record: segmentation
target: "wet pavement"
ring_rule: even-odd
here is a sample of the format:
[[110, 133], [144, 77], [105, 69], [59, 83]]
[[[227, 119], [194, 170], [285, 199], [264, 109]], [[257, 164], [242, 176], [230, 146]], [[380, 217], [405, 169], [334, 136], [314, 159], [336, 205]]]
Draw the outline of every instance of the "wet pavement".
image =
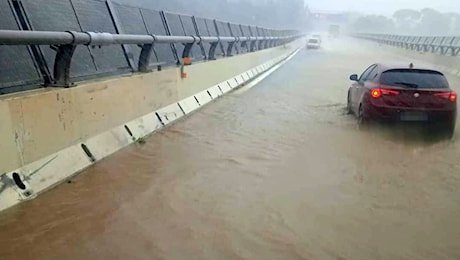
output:
[[[0, 214], [0, 259], [460, 259], [460, 145], [458, 141], [439, 140], [416, 129], [384, 127], [364, 132], [358, 130], [355, 119], [344, 112], [349, 74], [362, 72], [372, 62], [406, 60], [388, 52], [377, 51], [375, 45], [342, 40], [329, 43], [320, 51], [301, 51], [289, 62], [257, 86], [233, 92], [178, 123], [151, 136], [145, 144], [132, 146], [97, 164], [72, 180], [44, 194], [35, 200], [22, 204]], [[460, 86], [460, 79], [450, 77], [451, 85]]]

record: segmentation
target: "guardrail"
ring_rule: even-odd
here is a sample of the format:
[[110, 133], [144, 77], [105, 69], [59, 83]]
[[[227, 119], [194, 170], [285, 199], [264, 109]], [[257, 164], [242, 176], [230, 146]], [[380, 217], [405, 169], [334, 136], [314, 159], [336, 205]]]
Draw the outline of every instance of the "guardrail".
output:
[[384, 44], [416, 51], [425, 52], [437, 53], [442, 55], [451, 56], [459, 56], [460, 52], [460, 37], [448, 36], [440, 36], [436, 37], [432, 36], [413, 36], [401, 35], [381, 34], [377, 34], [363, 33], [361, 34], [353, 34], [354, 37], [373, 41]]
[[210, 47], [208, 53], [208, 59], [215, 60], [215, 50], [219, 42], [229, 42], [226, 55], [231, 57], [234, 44], [239, 42], [250, 43], [250, 51], [255, 51], [257, 43], [267, 42], [269, 47], [279, 46], [301, 37], [301, 35], [297, 35], [282, 37], [223, 37], [177, 36], [155, 35], [140, 35], [118, 34], [87, 32], [77, 32], [71, 31], [63, 32], [41, 31], [28, 31], [0, 30], [0, 45], [48, 45], [53, 47], [56, 51], [53, 74], [54, 81], [53, 86], [64, 87], [68, 87], [72, 85], [70, 74], [71, 61], [77, 46], [82, 45], [101, 48], [101, 46], [131, 44], [138, 45], [141, 49], [138, 61], [138, 72], [149, 72], [149, 63], [153, 50], [154, 44], [164, 44], [179, 43], [185, 45], [181, 58], [185, 61], [183, 65], [190, 65], [189, 59], [193, 46], [199, 43], [210, 43]]
[[148, 71], [150, 67], [156, 66], [159, 70], [167, 66], [184, 65], [184, 57], [189, 62], [205, 61], [270, 48], [294, 39], [299, 31], [264, 28], [259, 26], [240, 24], [213, 19], [125, 5], [111, 0], [1, 0], [0, 30], [2, 30], [2, 45], [0, 45], [0, 94], [22, 91], [47, 86], [72, 86], [71, 81], [77, 81], [110, 75], [124, 74], [139, 71]]

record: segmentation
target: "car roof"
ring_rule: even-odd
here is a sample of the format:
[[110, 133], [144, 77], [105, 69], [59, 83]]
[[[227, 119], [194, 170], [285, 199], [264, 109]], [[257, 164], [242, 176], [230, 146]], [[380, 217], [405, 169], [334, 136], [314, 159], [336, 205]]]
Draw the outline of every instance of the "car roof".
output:
[[407, 69], [424, 70], [428, 70], [438, 72], [442, 74], [441, 72], [433, 68], [421, 66], [419, 66], [415, 63], [412, 63], [413, 66], [411, 69], [410, 65], [411, 63], [405, 63], [399, 62], [397, 63], [375, 63], [380, 67], [380, 71], [384, 72], [385, 71], [396, 69]]

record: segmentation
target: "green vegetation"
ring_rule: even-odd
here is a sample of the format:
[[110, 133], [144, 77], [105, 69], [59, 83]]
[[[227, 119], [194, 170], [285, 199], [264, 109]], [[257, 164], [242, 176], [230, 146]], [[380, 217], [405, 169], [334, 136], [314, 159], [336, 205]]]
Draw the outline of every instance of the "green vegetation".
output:
[[391, 17], [381, 16], [383, 15], [367, 15], [355, 16], [351, 21], [349, 25], [349, 32], [365, 32], [388, 33], [392, 33], [412, 35], [437, 36], [444, 35], [456, 35], [460, 34], [460, 14], [454, 13], [442, 13], [430, 8], [426, 8], [421, 10], [404, 9], [396, 11]]

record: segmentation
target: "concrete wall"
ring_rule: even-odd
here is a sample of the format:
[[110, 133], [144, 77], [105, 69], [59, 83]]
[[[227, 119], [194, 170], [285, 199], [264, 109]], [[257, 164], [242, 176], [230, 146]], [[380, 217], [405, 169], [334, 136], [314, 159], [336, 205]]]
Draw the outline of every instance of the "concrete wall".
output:
[[[246, 81], [286, 58], [304, 44], [302, 39], [288, 45], [247, 54], [206, 62], [199, 63], [183, 68], [188, 77], [181, 78], [181, 68], [172, 68], [154, 72], [80, 83], [75, 87], [67, 89], [50, 88], [0, 97], [0, 169], [0, 210], [15, 204], [49, 188], [94, 162], [110, 154], [182, 116]], [[14, 184], [12, 176], [14, 172], [19, 173], [27, 189], [20, 189]], [[82, 142], [89, 147], [95, 158], [89, 158], [82, 150]], [[128, 134], [124, 127], [129, 127], [132, 133]], [[232, 78], [243, 73], [237, 81]]]

